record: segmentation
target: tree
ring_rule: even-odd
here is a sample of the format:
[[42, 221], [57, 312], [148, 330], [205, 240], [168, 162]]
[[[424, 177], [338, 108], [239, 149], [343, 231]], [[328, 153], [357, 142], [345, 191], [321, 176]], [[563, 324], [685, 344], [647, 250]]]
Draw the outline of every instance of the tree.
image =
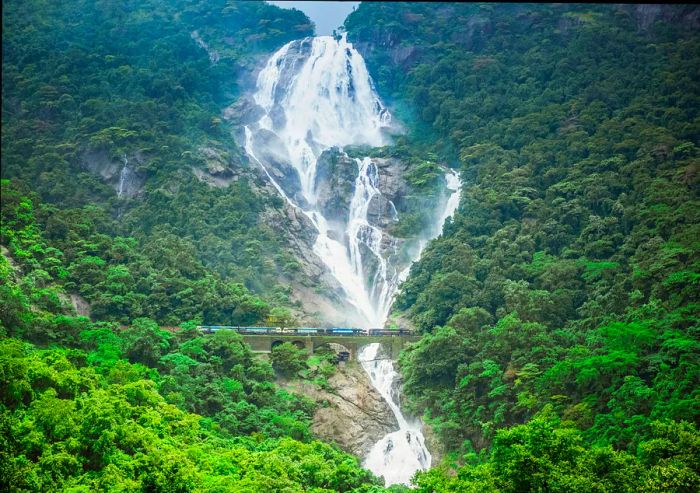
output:
[[290, 342], [286, 342], [273, 347], [270, 356], [273, 368], [282, 375], [287, 376], [293, 376], [301, 370], [306, 367], [306, 353], [304, 349], [300, 349]]
[[155, 366], [170, 346], [171, 333], [161, 330], [157, 323], [150, 319], [144, 318], [140, 318], [133, 321], [131, 327], [125, 330], [124, 339], [124, 351], [126, 355], [131, 361], [143, 363], [148, 366]]

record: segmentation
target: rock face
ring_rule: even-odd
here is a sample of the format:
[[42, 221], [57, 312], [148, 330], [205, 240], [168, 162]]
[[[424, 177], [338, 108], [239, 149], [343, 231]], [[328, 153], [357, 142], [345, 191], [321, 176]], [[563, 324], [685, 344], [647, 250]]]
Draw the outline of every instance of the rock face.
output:
[[[129, 198], [134, 197], [140, 194], [146, 181], [146, 176], [138, 171], [138, 166], [144, 164], [145, 160], [141, 154], [137, 153], [132, 156], [125, 156], [120, 160], [116, 160], [111, 158], [106, 150], [87, 150], [82, 155], [80, 161], [82, 167], [88, 171], [96, 175], [113, 187], [120, 197], [125, 198]], [[125, 171], [125, 162], [128, 166]]]
[[287, 195], [295, 199], [298, 203], [303, 204], [304, 200], [300, 193], [301, 189], [301, 185], [298, 173], [290, 163], [290, 158], [283, 143], [275, 133], [265, 129], [260, 129], [253, 135], [253, 142], [256, 148], [260, 150], [256, 157], [263, 163], [274, 179], [282, 188]]
[[252, 98], [248, 96], [244, 96], [223, 110], [222, 113], [223, 118], [240, 127], [256, 123], [264, 114], [264, 110], [254, 102]]
[[337, 148], [332, 148], [325, 151], [319, 156], [316, 166], [315, 186], [318, 197], [318, 206], [325, 217], [332, 221], [348, 222], [350, 199], [354, 191], [357, 172], [357, 165], [355, 161]]
[[[322, 153], [318, 160], [315, 185], [318, 196], [318, 206], [326, 218], [344, 225], [348, 222], [350, 204], [355, 188], [355, 181], [358, 171], [358, 166], [356, 161], [337, 148], [333, 148]], [[408, 190], [408, 186], [404, 178], [407, 171], [407, 164], [395, 158], [372, 158], [372, 163], [377, 169], [378, 182], [377, 187], [381, 193], [373, 196], [368, 207], [368, 222], [374, 226], [384, 229], [398, 219], [398, 213], [403, 207]]]
[[378, 170], [380, 195], [374, 196], [370, 202], [368, 210], [368, 222], [385, 230], [392, 223], [398, 220], [398, 212], [404, 208], [405, 198], [408, 192], [408, 186], [404, 178], [408, 167], [406, 163], [394, 158], [374, 158], [373, 161]]
[[696, 29], [700, 28], [700, 7], [689, 5], [684, 5], [644, 4], [642, 5], [627, 5], [623, 8], [633, 9], [633, 15], [637, 23], [638, 28], [643, 31], [650, 29], [657, 20], [660, 20], [678, 26], [682, 26], [686, 28]]
[[71, 304], [77, 315], [86, 317], [90, 318], [91, 314], [91, 307], [89, 303], [83, 298], [79, 295], [75, 293], [70, 293], [70, 300]]
[[[281, 209], [267, 208], [263, 214], [262, 221], [275, 231], [289, 247], [299, 265], [299, 270], [291, 276], [282, 276], [281, 281], [289, 284], [292, 288], [290, 296], [290, 302], [300, 302], [304, 309], [304, 313], [298, 313], [301, 323], [312, 326], [324, 323], [341, 326], [348, 326], [348, 314], [353, 312], [354, 308], [346, 301], [342, 288], [335, 279], [325, 268], [322, 261], [312, 250], [317, 234], [308, 217], [286, 202]], [[268, 181], [264, 181], [266, 194], [273, 195], [277, 193]]]
[[223, 188], [238, 180], [241, 170], [231, 160], [227, 152], [210, 145], [206, 145], [198, 147], [195, 159], [199, 166], [192, 166], [192, 171], [199, 180], [211, 186]]
[[444, 446], [441, 442], [439, 437], [431, 426], [421, 420], [421, 424], [426, 446], [431, 454], [433, 468], [434, 467], [440, 464], [445, 454]]
[[305, 394], [315, 400], [319, 406], [313, 417], [312, 432], [322, 440], [336, 443], [343, 450], [359, 457], [365, 457], [373, 445], [384, 435], [399, 428], [397, 421], [387, 403], [372, 386], [366, 374], [359, 364], [352, 362], [337, 371], [328, 381], [329, 389], [323, 390], [308, 382], [297, 382], [284, 384], [288, 389]]

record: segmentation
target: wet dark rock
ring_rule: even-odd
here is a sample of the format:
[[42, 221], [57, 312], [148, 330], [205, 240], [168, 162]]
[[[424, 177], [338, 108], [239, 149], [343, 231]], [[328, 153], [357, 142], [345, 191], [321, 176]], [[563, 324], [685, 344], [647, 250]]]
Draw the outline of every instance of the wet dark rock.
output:
[[316, 171], [315, 186], [317, 197], [317, 204], [320, 210], [327, 219], [346, 223], [349, 216], [349, 207], [353, 196], [358, 169], [357, 162], [336, 148], [332, 148], [323, 152], [318, 158]]
[[320, 389], [309, 382], [297, 381], [284, 384], [288, 389], [302, 393], [324, 405], [318, 407], [313, 417], [312, 430], [316, 436], [326, 441], [337, 443], [340, 448], [359, 457], [366, 456], [378, 439], [399, 428], [396, 419], [387, 403], [373, 386], [364, 370], [355, 362], [339, 369], [328, 380], [328, 389]]
[[297, 171], [290, 163], [290, 158], [283, 143], [275, 133], [265, 129], [259, 129], [253, 136], [253, 144], [257, 152], [256, 156], [263, 164], [273, 178], [282, 188], [287, 196], [292, 197], [296, 197], [301, 190], [300, 180]]
[[223, 110], [223, 118], [239, 126], [250, 125], [258, 122], [265, 112], [264, 112], [263, 108], [258, 105], [249, 97], [243, 97]]
[[372, 224], [381, 228], [385, 229], [398, 219], [398, 212], [401, 207], [408, 192], [408, 185], [403, 177], [407, 170], [407, 165], [398, 159], [392, 158], [376, 158], [372, 160], [377, 167], [379, 180], [378, 188], [382, 194], [373, 197], [369, 205], [368, 212], [368, 221]]
[[138, 195], [142, 192], [146, 179], [146, 175], [138, 170], [139, 166], [145, 163], [145, 159], [143, 155], [139, 153], [127, 157], [128, 166], [126, 171], [124, 171], [125, 164], [124, 159], [117, 159], [110, 157], [109, 153], [103, 149], [97, 150], [87, 150], [81, 155], [80, 164], [82, 168], [97, 176], [105, 182], [112, 186], [117, 193], [121, 192], [121, 197], [126, 198], [134, 197]]

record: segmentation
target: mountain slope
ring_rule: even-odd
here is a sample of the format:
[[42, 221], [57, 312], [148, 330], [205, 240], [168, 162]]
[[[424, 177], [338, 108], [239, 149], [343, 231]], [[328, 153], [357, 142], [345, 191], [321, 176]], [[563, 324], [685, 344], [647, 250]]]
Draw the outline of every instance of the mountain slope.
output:
[[[3, 78], [2, 177], [11, 179], [14, 185], [34, 191], [42, 201], [55, 206], [39, 217], [47, 241], [62, 251], [75, 249], [80, 236], [95, 230], [110, 237], [129, 237], [137, 240], [133, 247], [163, 259], [185, 254], [209, 272], [252, 289], [274, 303], [291, 306], [288, 292], [279, 286], [281, 277], [297, 274], [298, 266], [288, 244], [271, 224], [283, 224], [285, 220], [270, 221], [264, 210], [280, 210], [280, 200], [249, 164], [231, 138], [231, 125], [221, 118], [222, 109], [237, 101], [244, 78], [267, 52], [294, 38], [311, 34], [313, 28], [303, 13], [252, 2], [85, 2], [77, 0], [52, 6], [39, 2], [5, 2], [3, 16]], [[146, 314], [168, 325], [196, 317], [214, 323], [232, 323], [227, 317], [211, 316], [196, 309], [172, 310], [182, 295], [199, 305], [205, 301], [202, 295], [165, 288], [152, 310], [145, 310], [136, 299], [145, 289], [129, 293], [103, 291], [102, 297], [121, 297], [120, 306], [96, 308], [98, 317], [127, 321]], [[91, 248], [78, 247], [82, 255], [89, 254], [111, 263], [109, 245], [98, 244]], [[90, 217], [86, 231], [70, 237], [75, 224], [64, 224], [77, 216]], [[141, 278], [140, 268], [127, 259], [121, 263], [135, 279]], [[78, 293], [99, 305], [84, 281], [77, 285]], [[157, 268], [186, 269], [176, 263]]]
[[697, 83], [700, 66], [699, 9], [687, 6], [407, 4], [364, 4], [346, 20], [349, 37], [367, 57], [369, 67], [377, 74], [378, 88], [411, 123], [414, 134], [460, 169], [465, 183], [460, 209], [443, 237], [432, 243], [412, 270], [395, 307], [427, 335], [402, 358], [406, 390], [415, 409], [432, 422], [450, 448], [463, 454], [489, 446], [498, 428], [525, 422], [540, 412], [551, 411], [582, 431], [586, 442], [633, 450], [652, 433], [654, 419], [699, 421], [700, 377], [698, 335], [699, 224], [700, 90]]

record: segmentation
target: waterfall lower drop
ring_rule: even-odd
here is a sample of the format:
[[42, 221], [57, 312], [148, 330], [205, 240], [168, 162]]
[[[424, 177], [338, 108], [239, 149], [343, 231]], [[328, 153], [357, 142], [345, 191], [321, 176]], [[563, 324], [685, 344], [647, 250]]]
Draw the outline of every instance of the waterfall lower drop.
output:
[[389, 433], [375, 444], [365, 459], [363, 465], [374, 473], [383, 476], [387, 486], [398, 483], [409, 484], [411, 477], [419, 470], [427, 470], [431, 464], [431, 455], [425, 445], [425, 441], [418, 422], [409, 422], [401, 412], [398, 397], [394, 391], [394, 384], [397, 374], [390, 359], [379, 358], [380, 343], [372, 343], [362, 348], [358, 354], [358, 358], [368, 375], [373, 385], [387, 402], [395, 416], [399, 425], [399, 430]]
[[[362, 57], [343, 36], [339, 39], [325, 36], [292, 41], [273, 54], [259, 74], [253, 98], [261, 114], [256, 122], [245, 125], [245, 149], [251, 160], [259, 165], [275, 188], [289, 205], [308, 218], [318, 233], [312, 249], [342, 288], [349, 303], [356, 308], [358, 316], [352, 317], [354, 326], [383, 327], [399, 285], [407, 277], [411, 263], [417, 260], [428, 241], [439, 235], [447, 218], [453, 216], [460, 199], [460, 180], [455, 172], [446, 172], [447, 192], [444, 202], [437, 206], [435, 224], [419, 237], [408, 241], [395, 239], [368, 217], [372, 200], [385, 201], [391, 222], [397, 220], [398, 213], [394, 203], [382, 195], [379, 171], [375, 160], [369, 157], [351, 159], [342, 149], [351, 145], [383, 146], [388, 143], [385, 134], [391, 123], [391, 116], [376, 93]], [[365, 466], [384, 478], [388, 484], [407, 483], [417, 470], [425, 470], [430, 466], [431, 456], [425, 446], [419, 423], [404, 419], [391, 387], [397, 375], [390, 360], [378, 358], [379, 344], [371, 344], [362, 349], [359, 357], [372, 382], [390, 406], [399, 424], [399, 429], [380, 439], [365, 459]], [[317, 190], [319, 157], [332, 148], [337, 148], [345, 163], [355, 162], [357, 169], [346, 217], [326, 216]]]

